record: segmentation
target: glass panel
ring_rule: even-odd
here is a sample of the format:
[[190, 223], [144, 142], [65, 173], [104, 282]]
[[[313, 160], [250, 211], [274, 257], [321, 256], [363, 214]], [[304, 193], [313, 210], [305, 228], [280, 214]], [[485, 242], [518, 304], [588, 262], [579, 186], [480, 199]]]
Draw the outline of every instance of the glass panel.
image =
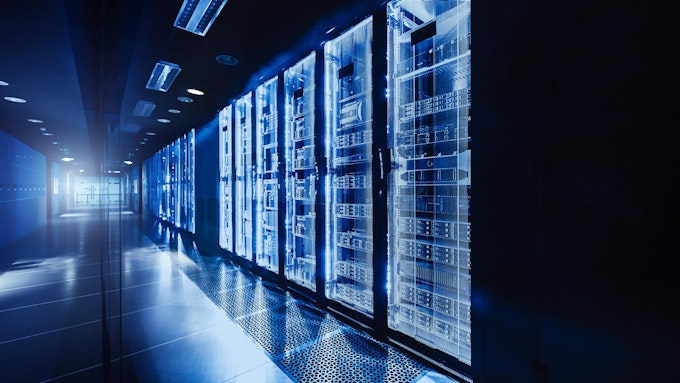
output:
[[327, 296], [369, 316], [373, 314], [373, 234], [372, 157], [373, 129], [372, 124], [372, 18], [369, 18], [332, 41], [325, 43], [326, 139], [328, 166], [326, 203], [327, 211], [327, 253], [325, 269], [327, 282], [326, 291]]
[[277, 98], [278, 78], [275, 77], [257, 88], [255, 96], [256, 110], [256, 158], [256, 199], [258, 216], [257, 223], [257, 237], [256, 260], [257, 264], [271, 271], [278, 273], [278, 251], [279, 245], [278, 222], [278, 187], [279, 175], [278, 171], [279, 157], [277, 134], [278, 134], [278, 119]]
[[235, 222], [235, 235], [236, 255], [252, 261], [254, 243], [253, 232], [253, 175], [254, 171], [252, 157], [252, 93], [250, 92], [235, 102], [234, 108], [235, 138], [235, 153], [236, 175], [235, 183], [236, 191], [235, 195], [236, 199]]
[[471, 180], [470, 175], [469, 125], [470, 115], [470, 1], [428, 1], [399, 0], [388, 3], [388, 112], [389, 140], [393, 155], [389, 197], [388, 310], [388, 323], [391, 328], [413, 337], [420, 342], [441, 350], [469, 364], [471, 355], [470, 286], [470, 237], [469, 204]]
[[220, 247], [230, 252], [234, 252], [233, 237], [233, 229], [232, 224], [234, 215], [232, 206], [233, 206], [232, 188], [233, 184], [232, 159], [232, 106], [230, 105], [219, 112], [219, 151], [220, 173], [220, 212], [219, 243]]
[[284, 72], [285, 111], [286, 179], [286, 232], [288, 236], [286, 244], [285, 273], [287, 278], [303, 286], [316, 290], [316, 267], [315, 232], [316, 210], [317, 165], [315, 157], [315, 141], [314, 100], [315, 86], [314, 82], [316, 55], [314, 52]]

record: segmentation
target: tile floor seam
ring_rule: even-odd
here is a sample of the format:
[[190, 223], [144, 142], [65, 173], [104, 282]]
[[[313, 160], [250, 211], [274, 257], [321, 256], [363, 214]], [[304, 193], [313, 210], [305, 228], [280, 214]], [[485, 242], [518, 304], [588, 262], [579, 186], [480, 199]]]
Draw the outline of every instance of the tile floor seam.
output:
[[0, 309], [0, 314], [7, 312], [23, 309], [35, 307], [43, 305], [51, 304], [56, 303], [83, 298], [100, 295], [102, 294], [99, 292], [97, 293], [86, 294], [69, 298], [66, 298], [43, 302], [27, 305], [8, 308], [4, 309]]
[[[69, 329], [102, 321], [101, 317], [100, 319], [84, 322], [47, 331], [36, 333], [18, 338], [8, 340], [4, 341], [0, 341], [0, 345], [13, 342], [53, 333], [60, 331]], [[194, 296], [187, 297], [180, 299], [176, 300], [131, 311], [125, 312], [121, 315], [119, 314], [111, 316], [107, 318], [109, 320], [116, 319], [141, 312], [157, 308], [174, 304], [196, 297], [204, 296], [203, 292], [199, 292]]]
[[40, 383], [46, 383], [54, 381], [63, 378], [73, 375], [95, 368], [102, 367], [104, 363], [97, 363], [99, 364], [89, 366], [81, 369], [64, 374], [46, 379], [47, 380], [41, 380]]
[[88, 325], [103, 321], [100, 319], [96, 319], [98, 320], [94, 320], [80, 323], [51, 330], [33, 334], [29, 335], [4, 341], [0, 341], [0, 345], [2, 345], [24, 340], [45, 335], [62, 331]]
[[[48, 285], [68, 282], [79, 281], [85, 279], [99, 278], [101, 276], [97, 275], [97, 276], [72, 279], [58, 281], [32, 285], [8, 289], [0, 290], [0, 296], [4, 292], [14, 291], [17, 290], [34, 287], [40, 287]], [[134, 288], [164, 282], [175, 280], [186, 274], [182, 272], [182, 275], [177, 276], [172, 278], [161, 280], [155, 282], [147, 283], [124, 287], [122, 288], [125, 289]], [[195, 273], [196, 275], [217, 273], [221, 271], [217, 271], [203, 272]], [[107, 274], [107, 276], [115, 276], [121, 273], [110, 273], [112, 274]], [[109, 290], [106, 292], [115, 292], [121, 289], [114, 289], [113, 290]]]
[[[27, 271], [12, 272], [13, 275], [22, 275], [34, 273], [43, 272], [43, 270], [29, 270]], [[87, 263], [74, 265], [80, 267], [86, 267], [96, 265], [100, 265], [102, 262], [91, 262]], [[139, 259], [150, 258], [158, 253], [156, 250], [153, 254], [146, 255], [143, 257], [134, 257], [133, 259], [137, 260]], [[55, 267], [50, 270], [56, 270], [67, 269], [73, 266], [58, 266], [60, 267]], [[104, 263], [110, 263], [119, 262], [119, 260], [111, 260]], [[88, 255], [85, 254], [77, 256], [82, 256], [87, 257]], [[92, 255], [94, 257], [98, 255]]]

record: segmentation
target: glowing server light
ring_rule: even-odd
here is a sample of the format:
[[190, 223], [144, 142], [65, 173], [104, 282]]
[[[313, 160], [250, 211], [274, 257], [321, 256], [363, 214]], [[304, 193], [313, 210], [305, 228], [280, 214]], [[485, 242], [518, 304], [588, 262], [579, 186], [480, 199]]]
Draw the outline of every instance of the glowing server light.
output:
[[150, 77], [146, 86], [147, 89], [156, 90], [164, 92], [167, 92], [181, 70], [181, 68], [176, 64], [159, 60], [155, 65]]
[[204, 37], [207, 32], [228, 0], [184, 0], [173, 26]]
[[149, 117], [155, 108], [156, 105], [152, 102], [147, 101], [143, 100], [139, 100], [136, 105], [133, 111], [133, 115], [139, 117]]

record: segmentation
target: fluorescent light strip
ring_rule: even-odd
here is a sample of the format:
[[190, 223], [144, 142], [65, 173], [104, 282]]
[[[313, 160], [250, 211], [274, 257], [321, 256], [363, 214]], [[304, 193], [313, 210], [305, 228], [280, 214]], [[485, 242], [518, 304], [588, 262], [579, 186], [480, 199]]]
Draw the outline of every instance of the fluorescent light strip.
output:
[[183, 4], [179, 11], [176, 19], [174, 23], [175, 28], [176, 27], [204, 37], [207, 32], [228, 0], [184, 0]]
[[167, 92], [181, 70], [181, 68], [176, 64], [163, 61], [158, 61], [155, 65], [148, 82], [146, 86], [147, 89], [156, 90], [164, 92]]
[[156, 105], [152, 102], [147, 101], [143, 100], [139, 100], [137, 103], [133, 112], [133, 115], [140, 117], [149, 117], [155, 108]]

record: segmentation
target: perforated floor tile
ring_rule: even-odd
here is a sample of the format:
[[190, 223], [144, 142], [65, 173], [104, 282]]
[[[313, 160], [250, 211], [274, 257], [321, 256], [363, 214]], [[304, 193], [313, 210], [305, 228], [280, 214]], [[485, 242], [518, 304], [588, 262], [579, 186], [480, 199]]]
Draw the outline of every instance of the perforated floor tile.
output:
[[326, 313], [295, 300], [291, 300], [286, 304], [239, 319], [238, 322], [252, 338], [256, 340], [273, 358], [316, 341], [323, 336], [342, 327], [341, 322]]
[[405, 383], [412, 382], [420, 376], [425, 369], [423, 365], [411, 359], [395, 348], [376, 341], [367, 336], [350, 329], [344, 329], [339, 333], [328, 337], [313, 345], [298, 352], [290, 353], [278, 361], [279, 366], [286, 370], [293, 379], [305, 383], [327, 382], [340, 383], [373, 382]]
[[261, 282], [251, 285], [221, 292], [214, 296], [210, 296], [216, 303], [220, 307], [231, 317], [237, 319], [262, 310], [271, 309], [279, 305], [286, 304], [282, 294], [273, 292], [263, 286]]

